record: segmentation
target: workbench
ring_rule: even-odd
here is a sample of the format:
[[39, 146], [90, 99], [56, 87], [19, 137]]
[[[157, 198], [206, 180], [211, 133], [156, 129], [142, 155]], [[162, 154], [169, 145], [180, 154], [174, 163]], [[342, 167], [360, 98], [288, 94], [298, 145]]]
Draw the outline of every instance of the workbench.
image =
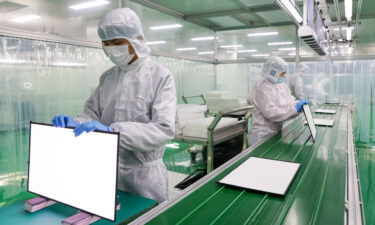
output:
[[[333, 115], [313, 113], [318, 106], [311, 106], [314, 118], [335, 119], [334, 127], [317, 126], [318, 132], [316, 142], [313, 143], [308, 126], [303, 124], [305, 119], [303, 113], [278, 133], [256, 146], [251, 147], [184, 190], [169, 201], [162, 204], [135, 220], [130, 224], [153, 224], [157, 225], [184, 224], [206, 224], [285, 224], [289, 225], [326, 224], [333, 225], [350, 224], [357, 225], [364, 224], [363, 212], [362, 208], [353, 143], [351, 110], [348, 106], [332, 105], [322, 105], [318, 108], [334, 109], [338, 111]], [[265, 193], [227, 187], [216, 183], [222, 178], [251, 156], [301, 163], [300, 169], [285, 196], [278, 196]]]
[[[77, 213], [77, 209], [60, 203], [55, 204], [35, 212], [31, 213], [24, 211], [24, 201], [0, 208], [0, 224], [15, 225], [60, 225], [62, 220]], [[118, 199], [121, 204], [121, 208], [116, 214], [116, 221], [112, 222], [108, 220], [102, 219], [92, 224], [94, 225], [110, 225], [114, 224], [127, 223], [153, 207], [154, 207], [158, 204], [153, 200], [121, 191], [118, 191]]]

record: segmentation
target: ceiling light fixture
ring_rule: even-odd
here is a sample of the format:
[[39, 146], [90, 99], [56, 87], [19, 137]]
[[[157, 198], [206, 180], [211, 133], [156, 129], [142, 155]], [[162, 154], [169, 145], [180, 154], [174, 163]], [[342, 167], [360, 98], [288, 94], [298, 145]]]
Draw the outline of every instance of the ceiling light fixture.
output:
[[257, 50], [255, 49], [251, 49], [247, 50], [237, 50], [238, 53], [246, 53], [253, 52], [257, 52]]
[[280, 7], [286, 11], [289, 16], [296, 22], [299, 24], [303, 21], [303, 19], [299, 11], [295, 6], [290, 0], [276, 0], [276, 2]]
[[74, 5], [69, 6], [69, 8], [76, 10], [79, 10], [89, 8], [95, 7], [103, 5], [109, 4], [110, 2], [106, 0], [96, 0], [98, 1], [94, 1], [82, 3]]
[[254, 54], [251, 56], [256, 57], [267, 57], [271, 55], [269, 54]]
[[214, 54], [214, 52], [212, 51], [208, 51], [206, 52], [199, 52], [196, 54], [203, 55]]
[[347, 41], [352, 40], [352, 27], [348, 27], [348, 29], [346, 31], [346, 39], [349, 40]]
[[270, 42], [272, 43], [267, 43], [268, 46], [272, 46], [283, 45], [289, 45], [294, 43], [292, 42]]
[[175, 50], [180, 51], [186, 51], [195, 50], [198, 48], [194, 47], [190, 47], [186, 48], [178, 48]]
[[294, 47], [290, 47], [292, 48], [280, 48], [277, 50], [282, 51], [287, 51], [296, 50], [296, 48]]
[[223, 45], [219, 47], [223, 48], [234, 48], [241, 47], [244, 45]]
[[[304, 52], [300, 52], [299, 55], [311, 55], [311, 53]], [[294, 56], [297, 54], [294, 52], [290, 53], [287, 55]]]
[[151, 45], [164, 44], [167, 42], [165, 41], [149, 41], [151, 42], [146, 42], [147, 45]]
[[[341, 26], [341, 30], [345, 30], [349, 29], [346, 27], [342, 27]], [[332, 30], [337, 31], [339, 31], [340, 29], [340, 28], [335, 28]]]
[[353, 1], [351, 0], [344, 0], [345, 10], [345, 16], [349, 22], [350, 21], [352, 20], [352, 15]]
[[261, 36], [267, 36], [276, 35], [280, 34], [276, 31], [274, 32], [268, 32], [254, 33], [250, 33], [246, 35], [250, 37]]
[[183, 26], [180, 24], [172, 24], [170, 25], [155, 26], [149, 28], [152, 30], [158, 30], [169, 29], [180, 28]]
[[0, 58], [0, 63], [9, 64], [14, 64], [25, 63], [28, 61], [24, 60], [19, 60], [4, 58]]
[[65, 62], [56, 62], [51, 65], [55, 66], [70, 67], [83, 67], [88, 65], [85, 63]]
[[28, 16], [24, 16], [11, 19], [12, 22], [15, 22], [20, 23], [29, 21], [33, 20], [38, 19], [41, 17], [37, 15], [26, 15]]
[[193, 41], [200, 41], [209, 40], [213, 40], [216, 38], [213, 36], [210, 36], [206, 37], [198, 37], [190, 39]]

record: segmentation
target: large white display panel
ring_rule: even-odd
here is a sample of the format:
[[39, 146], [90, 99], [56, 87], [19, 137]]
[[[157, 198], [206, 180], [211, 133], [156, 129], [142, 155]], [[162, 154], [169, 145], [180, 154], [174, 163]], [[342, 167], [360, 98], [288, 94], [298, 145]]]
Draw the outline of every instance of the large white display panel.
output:
[[72, 128], [58, 128], [48, 125], [30, 123], [29, 178], [28, 191], [48, 198], [80, 209], [85, 211], [113, 221], [115, 220], [115, 214], [117, 175], [118, 134], [113, 133], [97, 132], [85, 133], [75, 138]]
[[299, 168], [300, 164], [296, 163], [274, 160], [262, 158], [255, 157], [251, 157], [248, 159], [235, 169], [218, 182], [227, 185], [238, 187], [254, 190], [276, 194], [280, 195], [284, 195], [289, 187], [295, 176]]

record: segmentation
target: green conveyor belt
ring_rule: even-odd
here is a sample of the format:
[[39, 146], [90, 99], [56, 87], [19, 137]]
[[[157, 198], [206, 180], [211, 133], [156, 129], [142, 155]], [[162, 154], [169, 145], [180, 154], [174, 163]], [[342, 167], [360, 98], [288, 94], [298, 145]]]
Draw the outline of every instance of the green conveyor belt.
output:
[[[336, 109], [337, 113], [333, 115], [314, 114], [314, 118], [330, 118], [335, 120], [334, 127], [318, 127], [317, 141], [313, 145], [308, 127], [303, 125], [303, 118], [297, 119], [284, 129], [282, 133], [274, 136], [250, 152], [190, 194], [151, 220], [147, 224], [246, 224], [296, 224], [300, 225], [307, 224], [344, 224], [345, 200], [346, 158], [348, 131], [348, 121], [351, 115], [349, 109], [343, 106], [324, 105], [319, 108]], [[231, 188], [219, 185], [215, 183], [251, 156], [255, 156], [301, 163], [301, 167], [287, 194], [283, 197], [257, 192]], [[312, 107], [313, 112], [317, 107]]]

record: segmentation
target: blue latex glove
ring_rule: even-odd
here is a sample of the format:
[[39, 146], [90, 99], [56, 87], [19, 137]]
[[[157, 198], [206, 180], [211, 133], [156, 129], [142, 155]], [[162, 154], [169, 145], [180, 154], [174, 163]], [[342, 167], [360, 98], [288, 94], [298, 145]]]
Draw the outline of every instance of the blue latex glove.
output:
[[78, 125], [70, 116], [58, 115], [53, 118], [52, 123], [55, 127], [62, 127], [60, 128], [69, 127], [76, 127]]
[[296, 107], [297, 112], [301, 112], [303, 107], [303, 105], [308, 104], [309, 104], [308, 100], [304, 99], [300, 100], [299, 100], [296, 105], [295, 107]]
[[76, 137], [80, 135], [81, 135], [85, 130], [87, 134], [88, 133], [95, 130], [107, 131], [111, 131], [113, 130], [109, 127], [104, 125], [97, 121], [93, 121], [89, 122], [83, 123], [77, 126], [74, 130], [75, 135]]

